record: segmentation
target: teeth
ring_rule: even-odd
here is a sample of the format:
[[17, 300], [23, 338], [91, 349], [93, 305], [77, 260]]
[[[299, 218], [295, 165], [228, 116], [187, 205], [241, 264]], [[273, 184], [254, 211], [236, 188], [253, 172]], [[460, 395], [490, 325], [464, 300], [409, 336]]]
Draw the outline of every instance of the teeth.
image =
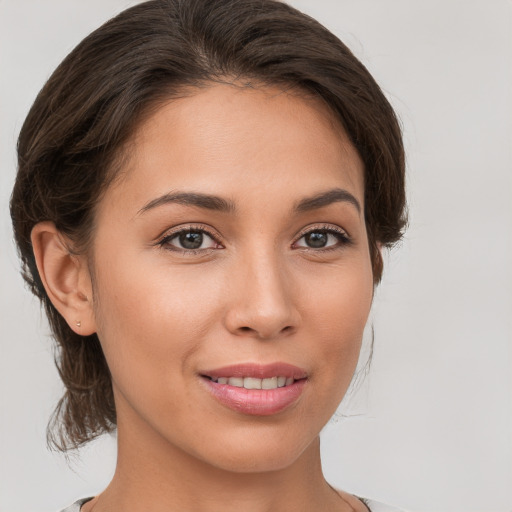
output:
[[247, 389], [261, 389], [262, 387], [262, 379], [247, 377], [243, 379], [243, 387]]
[[213, 381], [222, 384], [227, 384], [236, 387], [243, 387], [246, 389], [262, 389], [266, 390], [279, 388], [293, 384], [294, 380], [293, 378], [287, 378], [283, 376], [278, 376], [274, 377], [261, 379], [250, 377], [232, 377], [228, 378], [226, 377], [212, 378]]
[[268, 378], [262, 379], [261, 388], [264, 389], [275, 389], [279, 386], [277, 382], [278, 378], [276, 377], [271, 377], [273, 378]]
[[239, 387], [244, 387], [244, 378], [232, 377], [228, 379], [228, 384], [232, 386]]

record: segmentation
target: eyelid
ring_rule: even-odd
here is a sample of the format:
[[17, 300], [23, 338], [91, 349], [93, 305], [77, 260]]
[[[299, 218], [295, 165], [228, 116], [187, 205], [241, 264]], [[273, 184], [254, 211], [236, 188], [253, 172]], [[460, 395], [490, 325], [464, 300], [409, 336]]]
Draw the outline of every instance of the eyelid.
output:
[[303, 236], [313, 231], [330, 231], [339, 233], [344, 235], [350, 238], [348, 232], [344, 229], [334, 224], [322, 223], [318, 223], [320, 224], [315, 224], [309, 225], [301, 230], [297, 236], [296, 240], [300, 239]]

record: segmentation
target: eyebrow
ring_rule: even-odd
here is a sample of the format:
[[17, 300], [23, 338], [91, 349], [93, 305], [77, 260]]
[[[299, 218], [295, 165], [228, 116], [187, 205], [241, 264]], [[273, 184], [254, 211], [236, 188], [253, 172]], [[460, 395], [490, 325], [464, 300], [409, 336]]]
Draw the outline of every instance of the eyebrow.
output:
[[[195, 206], [201, 208], [215, 211], [232, 213], [236, 211], [236, 207], [234, 202], [217, 196], [200, 193], [190, 192], [178, 192], [174, 193], [168, 193], [161, 196], [150, 201], [139, 210], [137, 215], [166, 204], [178, 204]], [[321, 208], [337, 202], [347, 202], [351, 204], [361, 213], [361, 207], [359, 202], [349, 191], [339, 188], [335, 188], [300, 200], [294, 207], [294, 211], [298, 213], [302, 213]]]
[[236, 209], [235, 205], [232, 201], [226, 200], [217, 196], [199, 193], [183, 192], [179, 192], [175, 193], [168, 193], [161, 196], [148, 202], [144, 207], [139, 210], [138, 214], [141, 214], [147, 211], [166, 204], [174, 203], [194, 206], [205, 209], [223, 212], [234, 212]]
[[361, 213], [361, 206], [359, 202], [351, 193], [344, 189], [336, 188], [315, 195], [311, 197], [303, 199], [297, 203], [294, 209], [297, 212], [301, 213], [321, 208], [337, 202], [347, 202], [353, 205], [357, 209], [358, 213]]

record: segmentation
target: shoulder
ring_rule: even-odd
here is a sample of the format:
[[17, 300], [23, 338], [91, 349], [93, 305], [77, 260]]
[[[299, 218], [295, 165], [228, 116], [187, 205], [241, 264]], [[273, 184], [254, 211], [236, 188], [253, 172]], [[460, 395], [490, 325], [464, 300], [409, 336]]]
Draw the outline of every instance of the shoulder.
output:
[[89, 498], [83, 498], [78, 500], [74, 503], [68, 507], [60, 511], [63, 512], [80, 512], [81, 506], [92, 499], [92, 497], [87, 497]]
[[351, 507], [354, 512], [368, 512], [368, 509], [364, 500], [362, 500], [355, 496], [347, 492], [343, 491], [339, 489], [334, 489], [339, 496]]

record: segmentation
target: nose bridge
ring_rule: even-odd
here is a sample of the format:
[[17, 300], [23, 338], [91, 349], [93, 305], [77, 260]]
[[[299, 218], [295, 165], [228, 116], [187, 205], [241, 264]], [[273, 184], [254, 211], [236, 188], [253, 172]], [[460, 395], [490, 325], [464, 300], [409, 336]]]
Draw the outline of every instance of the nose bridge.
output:
[[271, 338], [292, 330], [297, 326], [298, 318], [292, 295], [292, 283], [282, 255], [273, 247], [260, 247], [247, 250], [237, 261], [232, 273], [231, 294], [230, 304], [226, 316], [226, 326], [233, 333], [251, 335], [261, 338]]

